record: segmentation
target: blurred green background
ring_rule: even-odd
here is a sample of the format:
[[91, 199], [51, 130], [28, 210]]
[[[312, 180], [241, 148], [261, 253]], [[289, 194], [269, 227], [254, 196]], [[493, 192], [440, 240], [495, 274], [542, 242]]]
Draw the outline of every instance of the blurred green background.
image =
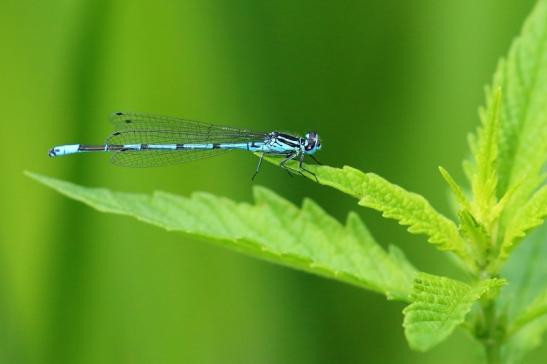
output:
[[[477, 110], [500, 55], [504, 55], [532, 6], [533, 0], [393, 1], [385, 0], [328, 2], [283, 0], [274, 2], [205, 0], [140, 2], [127, 0], [65, 1], [30, 1], [2, 0], [0, 7], [0, 98], [2, 113], [0, 268], [0, 362], [11, 363], [439, 363], [477, 362], [479, 348], [461, 331], [426, 355], [409, 351], [401, 328], [403, 304], [357, 288], [262, 262], [124, 217], [101, 214], [61, 196], [23, 176], [25, 169], [92, 186], [140, 192], [163, 190], [187, 196], [194, 191], [207, 191], [241, 201], [250, 201], [255, 157], [242, 153], [165, 169], [133, 170], [111, 167], [106, 156], [88, 155], [50, 160], [46, 152], [53, 144], [101, 142], [111, 130], [106, 117], [116, 110], [153, 112], [258, 129], [319, 130], [325, 146], [318, 156], [324, 163], [337, 166], [346, 164], [379, 174], [408, 189], [424, 194], [440, 211], [450, 215], [446, 189], [436, 169], [441, 164], [463, 181], [460, 162], [466, 153], [466, 134], [478, 124]], [[301, 178], [292, 178], [268, 163], [255, 181], [298, 203], [308, 195], [340, 220], [351, 210], [359, 212], [379, 242], [398, 244], [418, 267], [428, 272], [457, 276], [445, 257], [426, 244], [423, 236], [409, 236], [404, 228], [356, 205], [355, 200]], [[546, 348], [528, 355], [528, 363], [542, 362]]]

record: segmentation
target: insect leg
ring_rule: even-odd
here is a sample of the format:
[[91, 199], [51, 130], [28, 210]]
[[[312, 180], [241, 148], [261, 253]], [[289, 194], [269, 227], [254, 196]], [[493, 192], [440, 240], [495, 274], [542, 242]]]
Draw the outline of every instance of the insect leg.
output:
[[314, 177], [317, 183], [319, 183], [319, 181], [315, 173], [312, 172], [307, 169], [303, 166], [303, 163], [305, 155], [306, 154], [302, 153], [299, 162], [299, 166], [300, 170], [302, 170], [308, 173]]
[[256, 170], [251, 179], [251, 181], [255, 181], [254, 180], [259, 171], [264, 155], [264, 153], [262, 153], [260, 157], [257, 165]]
[[286, 166], [286, 163], [296, 158], [299, 154], [298, 152], [294, 152], [290, 154], [284, 159], [280, 162], [280, 167], [286, 170], [289, 174], [292, 177], [291, 171], [292, 172], [296, 174], [303, 175], [302, 172], [293, 168]]

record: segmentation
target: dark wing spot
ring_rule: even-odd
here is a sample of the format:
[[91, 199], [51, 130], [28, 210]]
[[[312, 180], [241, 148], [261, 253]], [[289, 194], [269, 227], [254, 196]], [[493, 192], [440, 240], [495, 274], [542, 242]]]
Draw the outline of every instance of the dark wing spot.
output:
[[117, 131], [119, 132], [115, 132], [111, 134], [114, 136], [117, 136], [121, 134], [121, 132]]
[[123, 113], [121, 112], [116, 112], [115, 114], [119, 116], [123, 115]]
[[133, 122], [132, 121], [128, 119], [129, 120], [125, 120], [125, 123], [129, 124], [129, 123]]

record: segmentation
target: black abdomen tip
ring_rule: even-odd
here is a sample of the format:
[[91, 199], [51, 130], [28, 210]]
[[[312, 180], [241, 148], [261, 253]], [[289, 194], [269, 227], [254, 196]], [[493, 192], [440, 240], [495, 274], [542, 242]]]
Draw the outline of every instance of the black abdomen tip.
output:
[[50, 148], [52, 149], [49, 149], [48, 153], [49, 157], [55, 157], [56, 155], [55, 149], [54, 148]]

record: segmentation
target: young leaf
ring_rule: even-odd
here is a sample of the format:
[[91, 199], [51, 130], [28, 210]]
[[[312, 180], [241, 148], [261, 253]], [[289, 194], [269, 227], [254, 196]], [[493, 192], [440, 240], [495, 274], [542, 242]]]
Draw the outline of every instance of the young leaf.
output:
[[469, 241], [473, 242], [474, 251], [476, 261], [482, 266], [485, 262], [485, 258], [483, 252], [488, 250], [491, 239], [487, 232], [482, 225], [477, 222], [473, 215], [466, 210], [463, 210], [458, 214], [460, 222], [460, 231], [462, 236], [466, 237]]
[[448, 171], [443, 168], [444, 167], [438, 166], [439, 170], [441, 174], [449, 186], [460, 205], [464, 209], [471, 213], [472, 209], [470, 203], [468, 199], [462, 189], [453, 178]]
[[[380, 211], [384, 217], [397, 220], [401, 225], [406, 225], [410, 233], [424, 234], [429, 237], [428, 241], [436, 245], [441, 250], [454, 252], [471, 266], [474, 264], [467, 247], [458, 232], [457, 226], [450, 220], [435, 210], [423, 196], [407, 191], [399, 186], [391, 183], [383, 178], [373, 173], [364, 173], [347, 165], [340, 169], [335, 167], [310, 165], [305, 167], [316, 175], [320, 184], [327, 185], [359, 199], [359, 204]], [[278, 164], [279, 160], [267, 158], [270, 162]], [[304, 174], [309, 178], [315, 180], [314, 175]], [[288, 164], [294, 168], [298, 168], [298, 164]]]
[[388, 298], [408, 301], [415, 270], [399, 250], [393, 249], [388, 253], [377, 244], [357, 215], [352, 212], [349, 216], [344, 226], [326, 213], [311, 200], [305, 200], [301, 209], [263, 187], [254, 188], [254, 204], [240, 203], [205, 193], [196, 193], [187, 198], [163, 192], [157, 192], [151, 195], [115, 192], [100, 188], [88, 188], [48, 177], [29, 173], [30, 177], [69, 197], [82, 202], [100, 211], [131, 216], [148, 223], [162, 227], [168, 230], [184, 232], [269, 261], [350, 283], [385, 294]]
[[512, 218], [507, 224], [504, 238], [500, 254], [500, 260], [503, 261], [507, 258], [514, 246], [525, 236], [526, 232], [542, 224], [547, 213], [547, 185], [544, 185], [541, 189], [536, 192], [531, 198]]
[[471, 171], [472, 175], [471, 186], [473, 193], [476, 206], [475, 210], [471, 210], [483, 225], [488, 226], [491, 222], [489, 217], [489, 213], [496, 202], [496, 193], [497, 179], [496, 168], [498, 148], [499, 119], [501, 96], [501, 90], [498, 88], [492, 96], [488, 100], [486, 109], [481, 109], [481, 115], [482, 127], [478, 130], [475, 145], [471, 150], [474, 150], [475, 168]]
[[[514, 41], [506, 59], [499, 64], [493, 80], [491, 91], [487, 97], [487, 109], [491, 109], [495, 103], [495, 95], [497, 88], [501, 87], [503, 93], [502, 97], [499, 124], [499, 148], [497, 167], [499, 181], [498, 186], [498, 196], [503, 195], [511, 186], [524, 180], [523, 184], [519, 187], [519, 191], [507, 207], [508, 211], [517, 210], [542, 181], [538, 178], [547, 159], [547, 12], [547, 0], [539, 0], [524, 26], [520, 36]], [[479, 140], [478, 144], [485, 143]]]
[[446, 339], [458, 325], [464, 322], [466, 316], [473, 304], [489, 291], [504, 285], [505, 281], [501, 279], [489, 279], [481, 281], [472, 286], [449, 278], [431, 275], [424, 273], [419, 273], [415, 279], [411, 297], [412, 303], [403, 310], [405, 316], [403, 325], [405, 329], [405, 335], [412, 349], [420, 351], [426, 351]]

